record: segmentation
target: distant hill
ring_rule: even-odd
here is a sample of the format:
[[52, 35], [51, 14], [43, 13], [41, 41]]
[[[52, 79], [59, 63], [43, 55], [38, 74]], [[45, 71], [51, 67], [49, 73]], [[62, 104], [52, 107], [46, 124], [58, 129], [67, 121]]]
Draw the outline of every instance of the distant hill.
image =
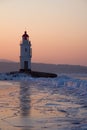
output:
[[87, 73], [87, 67], [86, 66], [74, 65], [69, 65], [57, 64], [59, 65], [51, 64], [47, 64], [37, 63], [33, 63], [32, 65], [32, 69], [35, 70], [47, 72], [60, 73]]
[[14, 62], [10, 62], [4, 61], [6, 62], [0, 62], [0, 73], [5, 72], [15, 71], [19, 70], [19, 63]]
[[[87, 67], [86, 66], [72, 65], [63, 65], [59, 64], [57, 65], [53, 64], [49, 64], [37, 63], [32, 63], [32, 70], [36, 71], [40, 71], [41, 73], [41, 71], [46, 72], [61, 73], [87, 73]], [[7, 59], [7, 61], [6, 61], [1, 62], [0, 60], [0, 73], [5, 72], [18, 71], [20, 67], [20, 64], [16, 62], [11, 62], [10, 60], [10, 63]]]
[[0, 59], [0, 62], [15, 62], [10, 60], [4, 59]]

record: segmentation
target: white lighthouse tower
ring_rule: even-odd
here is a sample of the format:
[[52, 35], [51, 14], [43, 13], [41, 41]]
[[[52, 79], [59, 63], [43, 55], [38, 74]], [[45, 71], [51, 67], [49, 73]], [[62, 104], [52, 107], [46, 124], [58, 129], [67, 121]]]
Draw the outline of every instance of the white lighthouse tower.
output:
[[31, 42], [29, 40], [29, 36], [26, 31], [25, 31], [23, 35], [22, 36], [22, 41], [20, 45], [20, 71], [25, 72], [31, 72], [31, 61], [32, 53]]

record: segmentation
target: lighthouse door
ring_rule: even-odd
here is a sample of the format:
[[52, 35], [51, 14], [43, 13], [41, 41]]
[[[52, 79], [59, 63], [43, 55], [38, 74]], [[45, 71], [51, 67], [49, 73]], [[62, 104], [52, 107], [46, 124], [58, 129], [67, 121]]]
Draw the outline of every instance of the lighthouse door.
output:
[[24, 61], [24, 69], [27, 70], [28, 70], [28, 61]]

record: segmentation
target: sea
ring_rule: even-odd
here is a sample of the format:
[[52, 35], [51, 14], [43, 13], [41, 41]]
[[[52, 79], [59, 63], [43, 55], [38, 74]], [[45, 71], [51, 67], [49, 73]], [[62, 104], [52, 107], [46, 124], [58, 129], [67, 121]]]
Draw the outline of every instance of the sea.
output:
[[11, 75], [11, 76], [3, 74], [0, 74], [0, 130], [87, 130], [87, 74], [59, 74], [57, 78], [33, 78], [29, 76], [23, 75]]

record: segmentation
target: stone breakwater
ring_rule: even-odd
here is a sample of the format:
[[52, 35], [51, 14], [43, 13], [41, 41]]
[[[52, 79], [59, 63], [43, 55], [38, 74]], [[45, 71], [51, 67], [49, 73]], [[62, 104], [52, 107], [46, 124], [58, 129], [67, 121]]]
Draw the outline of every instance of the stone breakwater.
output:
[[0, 73], [0, 80], [16, 80], [25, 78], [27, 79], [30, 78], [28, 79], [33, 78], [56, 78], [57, 76], [57, 74], [50, 73], [38, 72], [34, 71], [28, 72], [29, 71], [25, 72], [14, 72], [4, 73]]

